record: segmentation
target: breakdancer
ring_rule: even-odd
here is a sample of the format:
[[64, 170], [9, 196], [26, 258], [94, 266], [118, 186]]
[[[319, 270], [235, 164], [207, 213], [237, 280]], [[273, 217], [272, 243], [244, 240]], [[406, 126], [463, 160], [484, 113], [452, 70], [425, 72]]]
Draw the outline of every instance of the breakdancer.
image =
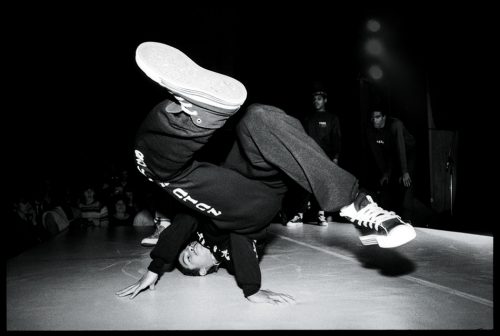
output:
[[299, 121], [274, 106], [253, 104], [243, 109], [241, 118], [236, 126], [236, 140], [224, 163], [220, 165], [196, 161], [195, 154], [226, 121], [237, 112], [246, 100], [247, 93], [243, 84], [232, 78], [200, 67], [178, 49], [157, 42], [145, 42], [138, 46], [136, 53], [136, 63], [147, 75], [168, 90], [171, 96], [153, 108], [138, 130], [135, 146], [136, 167], [146, 178], [160, 186], [169, 195], [184, 205], [187, 210], [179, 213], [161, 233], [158, 242], [151, 252], [152, 261], [141, 280], [115, 293], [120, 296], [130, 295], [131, 299], [146, 288], [154, 289], [156, 283], [166, 266], [177, 265], [184, 274], [203, 275], [216, 271], [219, 266], [226, 266], [234, 275], [246, 298], [255, 303], [290, 303], [295, 301], [290, 295], [261, 289], [261, 277], [256, 246], [256, 241], [264, 237], [266, 229], [279, 210], [290, 179], [314, 195], [323, 209], [333, 212], [340, 211], [340, 215], [350, 220], [359, 229], [361, 242], [365, 245], [376, 244], [383, 248], [397, 247], [415, 238], [415, 230], [393, 212], [386, 211], [377, 205], [370, 196], [359, 188], [357, 178], [333, 163], [315, 141], [306, 134]]

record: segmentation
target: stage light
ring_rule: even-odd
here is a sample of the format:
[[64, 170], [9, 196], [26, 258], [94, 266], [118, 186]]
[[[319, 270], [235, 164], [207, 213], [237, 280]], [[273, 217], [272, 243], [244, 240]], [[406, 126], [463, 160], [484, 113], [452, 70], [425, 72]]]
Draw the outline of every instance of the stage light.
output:
[[373, 19], [370, 19], [367, 23], [367, 29], [372, 32], [377, 32], [381, 29], [381, 25], [380, 24], [377, 20]]
[[378, 80], [382, 78], [383, 76], [383, 72], [379, 65], [374, 65], [370, 67], [368, 71], [369, 74], [373, 79]]

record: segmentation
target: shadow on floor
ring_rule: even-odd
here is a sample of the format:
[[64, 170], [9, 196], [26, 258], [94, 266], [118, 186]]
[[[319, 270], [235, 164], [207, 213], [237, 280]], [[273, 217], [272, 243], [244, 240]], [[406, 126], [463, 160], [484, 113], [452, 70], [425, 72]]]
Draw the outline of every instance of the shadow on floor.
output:
[[371, 269], [378, 269], [381, 274], [387, 276], [399, 276], [409, 274], [416, 270], [416, 264], [412, 261], [401, 254], [398, 251], [390, 249], [383, 249], [375, 245], [367, 246], [360, 250], [355, 252], [357, 258], [363, 267]]

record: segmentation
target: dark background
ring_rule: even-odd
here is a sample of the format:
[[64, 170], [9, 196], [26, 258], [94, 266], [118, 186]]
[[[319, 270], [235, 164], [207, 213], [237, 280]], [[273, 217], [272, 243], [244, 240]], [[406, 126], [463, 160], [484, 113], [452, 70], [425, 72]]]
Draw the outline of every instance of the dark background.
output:
[[489, 70], [486, 50], [491, 44], [488, 15], [493, 9], [480, 6], [437, 6], [420, 2], [391, 6], [355, 3], [348, 6], [310, 2], [293, 5], [278, 5], [271, 2], [209, 6], [190, 3], [179, 5], [140, 2], [128, 4], [19, 5], [3, 13], [13, 21], [6, 30], [4, 50], [7, 79], [7, 97], [10, 104], [5, 106], [3, 127], [7, 136], [6, 181], [14, 188], [48, 175], [71, 179], [98, 173], [112, 161], [132, 161], [132, 141], [138, 125], [153, 106], [167, 96], [165, 90], [145, 76], [135, 64], [134, 56], [137, 45], [145, 41], [162, 42], [178, 48], [203, 67], [232, 76], [244, 83], [248, 91], [247, 101], [275, 105], [300, 118], [309, 112], [311, 83], [321, 80], [329, 90], [329, 108], [339, 114], [342, 122], [344, 140], [344, 166], [354, 173], [362, 174], [364, 162], [361, 158], [360, 126], [365, 116], [360, 108], [360, 82], [367, 78], [366, 69], [370, 63], [363, 46], [368, 37], [365, 27], [367, 19], [376, 17], [382, 24], [381, 37], [392, 62], [386, 65], [383, 83], [371, 85], [394, 114], [402, 119], [419, 140], [421, 163], [419, 194], [425, 202], [428, 197], [429, 170], [428, 161], [426, 92], [430, 93], [433, 114], [437, 128], [456, 131], [460, 134], [457, 191], [457, 219], [488, 229], [491, 223], [476, 220], [472, 210], [482, 206], [482, 186], [488, 183], [482, 173], [492, 157], [480, 154], [488, 116], [482, 104], [485, 98], [483, 74]]

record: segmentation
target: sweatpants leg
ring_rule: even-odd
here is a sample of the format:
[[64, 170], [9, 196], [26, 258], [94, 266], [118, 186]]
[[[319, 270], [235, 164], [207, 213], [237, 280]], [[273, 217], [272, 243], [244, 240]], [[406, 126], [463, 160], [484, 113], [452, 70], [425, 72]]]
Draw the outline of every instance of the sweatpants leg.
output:
[[245, 114], [237, 126], [238, 141], [251, 166], [258, 168], [259, 172], [266, 171], [279, 170], [283, 172], [307, 191], [314, 195], [322, 209], [331, 212], [338, 211], [342, 207], [351, 203], [354, 199], [358, 191], [358, 179], [332, 162], [316, 142], [310, 137], [306, 133], [298, 120], [288, 115], [283, 111], [272, 106], [253, 104], [247, 108]]

